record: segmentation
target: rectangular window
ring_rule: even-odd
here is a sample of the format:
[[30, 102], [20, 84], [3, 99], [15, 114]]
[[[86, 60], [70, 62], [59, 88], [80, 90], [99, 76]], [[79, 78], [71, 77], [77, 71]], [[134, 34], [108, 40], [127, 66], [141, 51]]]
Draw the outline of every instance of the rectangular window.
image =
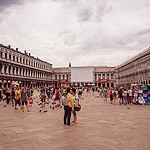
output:
[[55, 80], [57, 80], [57, 75], [55, 75]]
[[105, 74], [103, 74], [102, 77], [102, 79], [105, 79]]
[[107, 74], [107, 79], [109, 79], [109, 74]]
[[59, 75], [59, 81], [61, 79], [61, 75]]

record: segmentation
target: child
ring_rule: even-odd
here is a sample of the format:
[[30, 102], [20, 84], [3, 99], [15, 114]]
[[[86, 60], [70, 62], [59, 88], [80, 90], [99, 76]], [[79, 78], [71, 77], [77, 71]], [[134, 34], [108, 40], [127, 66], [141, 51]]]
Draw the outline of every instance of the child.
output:
[[32, 107], [33, 102], [33, 98], [31, 97], [29, 100], [29, 108], [31, 104]]

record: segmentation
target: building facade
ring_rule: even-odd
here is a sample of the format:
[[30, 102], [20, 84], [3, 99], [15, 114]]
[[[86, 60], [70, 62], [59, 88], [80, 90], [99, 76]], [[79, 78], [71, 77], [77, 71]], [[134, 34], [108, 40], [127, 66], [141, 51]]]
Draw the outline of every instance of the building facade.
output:
[[116, 67], [116, 85], [119, 86], [131, 86], [131, 84], [143, 84], [145, 85], [150, 84], [150, 48], [148, 48], [137, 55], [131, 58], [131, 59]]
[[[68, 67], [52, 68], [52, 64], [35, 57], [25, 51], [23, 53], [16, 48], [16, 49], [11, 48], [11, 46], [5, 46], [0, 43], [0, 87], [8, 87], [13, 81], [16, 82], [22, 86], [29, 87], [52, 86], [65, 86], [65, 87], [73, 85], [80, 86], [81, 84], [85, 86], [89, 85], [93, 85], [101, 87], [110, 87], [131, 86], [131, 84], [150, 84], [150, 48], [143, 51], [129, 60], [120, 65], [116, 67], [98, 66], [92, 66], [93, 70], [93, 82], [87, 83], [88, 82], [83, 83], [79, 82], [79, 83], [75, 82], [75, 83], [71, 82], [71, 62]], [[87, 68], [89, 66], [84, 66]], [[79, 67], [74, 67], [77, 68]]]
[[95, 76], [94, 81], [95, 85], [101, 87], [115, 87], [116, 80], [115, 79], [115, 75], [116, 77], [115, 72], [115, 67], [111, 67], [103, 66], [105, 67], [101, 66], [96, 66], [95, 69], [95, 73], [94, 71]]
[[[65, 86], [65, 87], [73, 85], [77, 86], [84, 85], [84, 86], [93, 85], [101, 87], [114, 87], [115, 85], [115, 67], [99, 66], [93, 66], [93, 82], [71, 82], [71, 66], [69, 67], [64, 67], [54, 68], [52, 69], [53, 75], [53, 79], [56, 87], [57, 85], [61, 86]], [[75, 67], [78, 68], [82, 68], [80, 67]], [[88, 66], [85, 67], [88, 68]], [[89, 67], [90, 69], [90, 66]]]
[[32, 87], [38, 87], [42, 85], [47, 86], [49, 86], [53, 84], [52, 75], [52, 64], [48, 63], [37, 58], [35, 58], [26, 52], [26, 49], [23, 53], [18, 50], [18, 48], [17, 47], [15, 51], [9, 44], [9, 46], [5, 46], [1, 44], [0, 45], [0, 87], [9, 87], [10, 84], [14, 81], [18, 82], [21, 86]]

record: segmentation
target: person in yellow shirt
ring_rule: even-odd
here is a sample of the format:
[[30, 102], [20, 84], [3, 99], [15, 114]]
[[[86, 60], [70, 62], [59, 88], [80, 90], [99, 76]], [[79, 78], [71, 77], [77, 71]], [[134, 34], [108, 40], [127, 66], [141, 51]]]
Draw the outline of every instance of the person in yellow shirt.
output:
[[20, 103], [21, 97], [20, 87], [18, 86], [15, 92], [15, 110], [18, 110], [17, 105], [18, 104], [22, 109], [21, 105], [21, 101]]
[[65, 113], [64, 116], [64, 124], [66, 124], [66, 118], [68, 122], [67, 121], [68, 126], [72, 126], [74, 124], [70, 124], [71, 115], [71, 111], [74, 110], [73, 98], [72, 91], [70, 88], [67, 88], [67, 99], [68, 103], [67, 106], [64, 106]]

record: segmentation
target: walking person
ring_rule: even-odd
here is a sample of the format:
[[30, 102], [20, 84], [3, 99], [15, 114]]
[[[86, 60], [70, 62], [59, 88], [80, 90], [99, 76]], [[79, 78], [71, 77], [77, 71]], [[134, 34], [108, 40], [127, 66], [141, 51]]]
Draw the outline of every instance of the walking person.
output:
[[124, 88], [123, 93], [123, 102], [125, 106], [127, 103], [127, 93], [126, 88]]
[[29, 112], [28, 105], [28, 98], [27, 93], [25, 88], [22, 88], [21, 95], [22, 108], [22, 112], [24, 112], [24, 103], [26, 105], [27, 109], [28, 113]]
[[113, 92], [113, 105], [117, 105], [117, 98], [118, 92], [116, 88], [115, 88]]
[[[64, 112], [65, 110], [64, 117], [64, 124], [68, 124], [68, 126], [72, 126], [74, 124], [70, 124], [71, 115], [71, 111], [74, 110], [73, 98], [72, 91], [70, 88], [67, 88], [67, 102], [68, 102], [67, 106], [64, 106]], [[66, 121], [67, 119], [67, 123]]]

